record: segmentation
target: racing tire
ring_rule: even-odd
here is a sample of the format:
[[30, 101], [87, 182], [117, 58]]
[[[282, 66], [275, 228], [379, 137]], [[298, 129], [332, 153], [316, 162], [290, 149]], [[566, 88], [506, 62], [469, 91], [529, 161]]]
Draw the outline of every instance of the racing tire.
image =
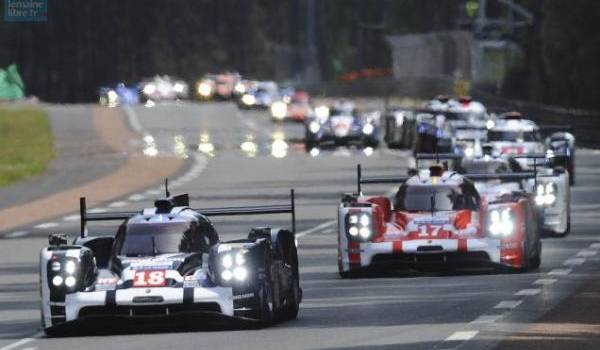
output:
[[302, 296], [301, 295], [301, 290], [299, 286], [299, 283], [296, 277], [293, 277], [293, 286], [290, 292], [287, 297], [286, 295], [285, 302], [286, 305], [282, 309], [280, 318], [284, 320], [291, 320], [296, 319], [299, 311], [299, 305], [301, 301]]
[[538, 246], [536, 250], [536, 254], [532, 257], [531, 258], [529, 262], [529, 269], [531, 270], [535, 270], [539, 268], [541, 264], [541, 254], [542, 248], [541, 241], [538, 241]]

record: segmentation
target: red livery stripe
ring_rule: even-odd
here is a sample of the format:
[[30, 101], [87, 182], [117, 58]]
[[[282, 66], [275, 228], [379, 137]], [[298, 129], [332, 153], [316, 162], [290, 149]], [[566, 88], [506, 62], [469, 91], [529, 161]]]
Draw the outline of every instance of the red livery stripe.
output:
[[458, 239], [458, 252], [467, 252], [467, 239], [461, 238], [462, 239]]
[[402, 241], [394, 241], [393, 243], [393, 247], [392, 252], [395, 253], [401, 253], [402, 251]]

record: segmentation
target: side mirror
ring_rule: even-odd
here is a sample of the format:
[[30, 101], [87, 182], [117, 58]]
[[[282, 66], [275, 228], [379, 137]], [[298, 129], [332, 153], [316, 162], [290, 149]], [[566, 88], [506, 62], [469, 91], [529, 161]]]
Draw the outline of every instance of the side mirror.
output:
[[49, 244], [51, 246], [56, 246], [67, 245], [68, 241], [67, 239], [67, 235], [63, 233], [53, 233], [55, 234], [50, 234], [48, 238]]

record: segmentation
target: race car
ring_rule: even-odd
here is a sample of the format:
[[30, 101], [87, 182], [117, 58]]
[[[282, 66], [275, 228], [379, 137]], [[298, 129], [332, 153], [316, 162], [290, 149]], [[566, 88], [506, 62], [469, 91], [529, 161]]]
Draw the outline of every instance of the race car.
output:
[[[522, 114], [518, 112], [509, 112], [503, 114], [493, 122], [488, 132], [487, 142], [493, 146], [495, 151], [505, 154], [513, 155], [539, 153], [546, 153], [551, 158], [553, 167], [563, 167], [569, 171], [570, 179], [570, 184], [573, 185], [575, 180], [575, 139], [574, 135], [566, 131], [554, 131], [560, 129], [566, 130], [570, 128], [567, 126], [539, 126], [534, 122], [524, 118]], [[542, 134], [549, 131], [552, 133], [542, 142]], [[526, 168], [529, 164], [523, 159], [522, 164]]]
[[124, 105], [134, 105], [138, 104], [140, 100], [139, 95], [139, 91], [137, 87], [126, 86], [124, 83], [119, 83], [112, 87], [99, 87], [99, 101], [100, 105], [110, 107], [114, 107]]
[[379, 124], [380, 115], [376, 112], [360, 114], [358, 112], [352, 103], [347, 101], [339, 101], [331, 107], [318, 106], [315, 110], [315, 116], [309, 119], [305, 124], [305, 146], [307, 151], [320, 147], [335, 146], [346, 146], [353, 145], [376, 148], [379, 144], [379, 139], [380, 129]]
[[165, 100], [171, 100], [188, 99], [189, 90], [188, 85], [185, 81], [166, 75], [157, 75], [152, 78], [141, 81], [139, 87], [142, 92], [142, 98], [146, 101], [151, 101], [153, 102]]
[[280, 97], [278, 84], [273, 81], [259, 81], [249, 90], [243, 94], [238, 102], [239, 107], [245, 109], [257, 108], [258, 109], [269, 109], [272, 103], [280, 99]]
[[228, 100], [233, 98], [236, 84], [241, 80], [241, 76], [237, 73], [226, 72], [221, 74], [208, 74], [196, 83], [196, 94], [198, 99], [203, 100], [209, 100], [213, 99]]
[[518, 159], [533, 162], [532, 168], [534, 173], [533, 178], [525, 179], [500, 181], [496, 179], [489, 179], [474, 181], [479, 194], [490, 202], [508, 193], [519, 190], [525, 190], [534, 196], [536, 210], [538, 211], [539, 225], [541, 232], [552, 235], [563, 236], [567, 235], [570, 231], [571, 214], [570, 197], [569, 172], [557, 167], [551, 167], [551, 160], [547, 158], [545, 154], [526, 154], [514, 156], [500, 156], [487, 153], [482, 156], [462, 159], [459, 171], [467, 176], [474, 173], [485, 173], [500, 174], [521, 173], [525, 171]]
[[[464, 266], [499, 266], [510, 270], [527, 271], [540, 266], [542, 246], [538, 229], [534, 198], [524, 191], [514, 191], [489, 202], [479, 194], [472, 180], [486, 179], [529, 178], [532, 173], [494, 174], [472, 174], [467, 177], [436, 164], [411, 176], [393, 176], [363, 177], [360, 164], [358, 168], [358, 189], [356, 193], [344, 195], [338, 209], [338, 269], [341, 277], [351, 277], [376, 269], [386, 269], [402, 267], [417, 268]], [[361, 184], [401, 183], [392, 200], [384, 195], [367, 196], [362, 193]]]
[[273, 102], [270, 109], [272, 118], [275, 121], [293, 120], [292, 121], [304, 122], [307, 117], [312, 113], [312, 109], [308, 92], [295, 90], [289, 94], [284, 94], [283, 98], [279, 101]]
[[[207, 318], [206, 322], [238, 319], [255, 325], [266, 326], [277, 320], [292, 319], [297, 315], [302, 293], [299, 283], [298, 261], [295, 240], [295, 214], [293, 189], [290, 205], [281, 205], [196, 209], [190, 208], [187, 194], [157, 200], [152, 207], [136, 212], [120, 212], [93, 214], [87, 211], [85, 198], [81, 198], [81, 235], [68, 245], [66, 235], [49, 235], [49, 246], [40, 251], [42, 328], [49, 335], [68, 333], [83, 328], [87, 321], [110, 320], [136, 320], [168, 322], [184, 317]], [[292, 213], [291, 230], [263, 227], [250, 228], [246, 238], [221, 243], [209, 216]], [[114, 235], [88, 235], [87, 222], [117, 220], [122, 222]]]

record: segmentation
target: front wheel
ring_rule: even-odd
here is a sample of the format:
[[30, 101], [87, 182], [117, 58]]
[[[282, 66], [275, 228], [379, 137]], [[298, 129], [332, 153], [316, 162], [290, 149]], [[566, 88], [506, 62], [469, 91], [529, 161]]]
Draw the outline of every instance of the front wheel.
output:
[[262, 285], [254, 294], [254, 312], [253, 316], [259, 323], [259, 327], [265, 327], [270, 325], [273, 321], [273, 307], [274, 303], [273, 294], [272, 284], [268, 278], [266, 278]]

